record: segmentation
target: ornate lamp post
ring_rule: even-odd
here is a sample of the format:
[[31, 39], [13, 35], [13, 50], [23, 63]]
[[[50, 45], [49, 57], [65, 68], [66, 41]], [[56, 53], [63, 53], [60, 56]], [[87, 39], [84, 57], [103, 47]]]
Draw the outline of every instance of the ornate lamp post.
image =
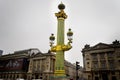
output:
[[66, 18], [67, 20], [67, 16], [65, 12], [64, 13], [65, 5], [62, 3], [58, 5], [58, 7], [60, 11], [57, 13], [55, 13], [55, 15], [57, 18], [58, 23], [57, 28], [58, 26], [57, 31], [57, 45], [52, 45], [54, 44], [54, 40], [55, 40], [54, 34], [51, 34], [50, 39], [49, 37], [50, 41], [50, 47], [51, 47], [50, 51], [52, 52], [56, 52], [56, 56], [55, 67], [55, 74], [54, 72], [55, 76], [56, 77], [62, 77], [60, 76], [64, 77], [63, 76], [65, 77], [66, 76], [64, 64], [64, 59], [65, 61], [64, 56], [64, 52], [72, 48], [72, 45], [71, 47], [73, 33], [70, 28], [67, 33], [68, 39], [69, 40], [67, 44], [65, 46], [64, 41], [64, 22]]

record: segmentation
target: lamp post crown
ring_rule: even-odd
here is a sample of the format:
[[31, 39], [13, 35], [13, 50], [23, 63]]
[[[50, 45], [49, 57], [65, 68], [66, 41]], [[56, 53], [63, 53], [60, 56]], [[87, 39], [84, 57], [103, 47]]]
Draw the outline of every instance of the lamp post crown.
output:
[[58, 5], [58, 9], [61, 10], [57, 13], [55, 13], [55, 16], [60, 19], [61, 18], [66, 19], [67, 17], [66, 13], [64, 12], [65, 6], [62, 2]]
[[61, 2], [58, 6], [59, 9], [61, 10], [65, 9], [65, 5]]

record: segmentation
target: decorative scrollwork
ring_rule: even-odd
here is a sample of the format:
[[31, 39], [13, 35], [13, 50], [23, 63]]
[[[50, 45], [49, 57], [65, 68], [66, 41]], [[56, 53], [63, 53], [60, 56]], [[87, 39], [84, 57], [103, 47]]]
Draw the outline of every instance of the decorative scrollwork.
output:
[[60, 12], [56, 13], [55, 14], [56, 17], [58, 18], [62, 18], [66, 19], [67, 17], [66, 13], [62, 10]]
[[51, 52], [63, 51], [67, 51], [71, 49], [72, 47], [70, 43], [69, 44], [69, 41], [67, 45], [59, 45], [51, 47]]

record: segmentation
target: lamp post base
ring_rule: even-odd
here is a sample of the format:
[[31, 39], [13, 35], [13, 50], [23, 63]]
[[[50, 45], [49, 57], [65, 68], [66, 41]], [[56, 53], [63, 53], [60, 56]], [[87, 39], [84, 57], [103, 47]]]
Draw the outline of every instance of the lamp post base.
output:
[[53, 76], [49, 79], [52, 80], [69, 80], [69, 77], [65, 76]]

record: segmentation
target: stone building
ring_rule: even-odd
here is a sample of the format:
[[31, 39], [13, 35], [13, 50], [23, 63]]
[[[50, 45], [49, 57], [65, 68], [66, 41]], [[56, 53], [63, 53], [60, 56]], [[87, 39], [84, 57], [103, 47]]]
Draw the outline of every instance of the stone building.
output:
[[28, 73], [28, 79], [27, 77], [28, 80], [35, 79], [50, 80], [50, 77], [53, 76], [54, 69], [55, 59], [55, 55], [53, 53], [47, 52], [49, 53], [46, 53], [42, 54], [44, 53], [39, 53], [35, 55], [31, 56], [29, 64]]
[[38, 49], [34, 48], [32, 49], [23, 50], [19, 51], [15, 51], [14, 54], [9, 54], [0, 56], [0, 79], [7, 79], [16, 80], [18, 78], [27, 79], [27, 74], [26, 73], [28, 72], [29, 60], [30, 56], [34, 54], [36, 54], [40, 52]]
[[[50, 52], [46, 53], [41, 53], [38, 49], [34, 48], [29, 49], [17, 51], [13, 52], [15, 53], [0, 56], [0, 79], [4, 79], [8, 80], [6, 79], [12, 80], [21, 79], [30, 80], [35, 79], [50, 80], [53, 75], [54, 75], [55, 65], [55, 54]], [[66, 75], [71, 79], [75, 79], [76, 77], [76, 69], [75, 65], [65, 60], [65, 67]], [[80, 70], [78, 72], [80, 77], [82, 74]]]
[[82, 50], [83, 57], [84, 69], [84, 73], [85, 73], [84, 77], [88, 80], [120, 80], [120, 45], [119, 41], [115, 40], [112, 44], [98, 43], [98, 44], [94, 46], [86, 45], [85, 46]]
[[[75, 63], [73, 64], [67, 61], [65, 61], [65, 67], [66, 75], [71, 79], [76, 80], [76, 64]], [[81, 78], [82, 78], [83, 73], [82, 70], [83, 69], [80, 65], [78, 71], [78, 77]]]

